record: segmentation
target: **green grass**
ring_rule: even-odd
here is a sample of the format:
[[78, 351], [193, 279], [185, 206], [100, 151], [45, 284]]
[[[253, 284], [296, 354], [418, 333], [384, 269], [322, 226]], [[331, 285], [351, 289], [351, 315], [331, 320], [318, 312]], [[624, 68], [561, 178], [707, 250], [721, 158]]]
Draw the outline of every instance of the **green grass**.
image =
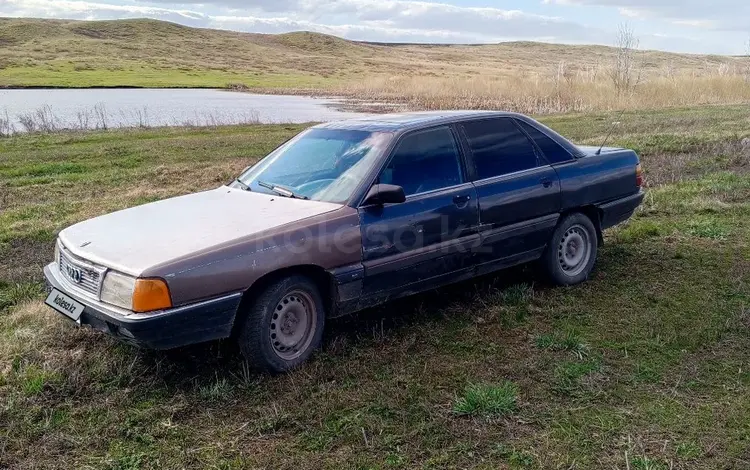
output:
[[[327, 66], [342, 65], [341, 56], [358, 48], [345, 40], [317, 51], [306, 50], [293, 40], [293, 35], [268, 36], [196, 29], [154, 20], [97, 21], [91, 22], [0, 18], [0, 86], [17, 87], [165, 87], [199, 87], [222, 88], [234, 83], [255, 88], [321, 88], [338, 83], [338, 79], [325, 72]], [[311, 53], [321, 54], [319, 67], [314, 67]], [[331, 51], [332, 46], [337, 48], [338, 59]]]
[[37, 298], [42, 291], [42, 287], [40, 283], [36, 282], [30, 282], [14, 283], [8, 284], [4, 282], [0, 282], [0, 311], [8, 310], [8, 308], [33, 299]]
[[516, 385], [508, 380], [497, 385], [489, 384], [472, 384], [467, 386], [462, 395], [456, 398], [453, 405], [453, 411], [459, 414], [489, 417], [497, 417], [507, 415], [516, 410], [517, 402], [518, 389]]
[[298, 73], [291, 71], [287, 73], [275, 72], [258, 75], [248, 72], [239, 72], [208, 70], [184, 70], [168, 68], [158, 68], [138, 63], [130, 65], [128, 69], [103, 70], [99, 69], [77, 71], [68, 63], [53, 63], [43, 68], [36, 66], [20, 66], [10, 67], [0, 70], [0, 83], [7, 87], [45, 87], [68, 88], [120, 87], [161, 88], [224, 88], [236, 82], [250, 88], [280, 88], [284, 89], [305, 88], [321, 88], [325, 85], [335, 84], [335, 80]]
[[[299, 468], [558, 468], [705, 469], [750, 467], [750, 377], [747, 353], [750, 343], [750, 155], [738, 143], [750, 134], [746, 107], [714, 107], [629, 114], [613, 140], [615, 145], [634, 145], [641, 150], [649, 190], [647, 199], [632, 221], [607, 233], [591, 280], [579, 286], [555, 289], [538, 282], [529, 269], [521, 268], [442, 289], [328, 323], [323, 351], [300, 370], [274, 377], [251, 374], [231, 344], [212, 344], [168, 352], [139, 351], [86, 329], [76, 329], [42, 304], [41, 269], [51, 258], [55, 234], [68, 224], [116, 209], [220, 185], [304, 126], [243, 126], [208, 129], [150, 129], [21, 136], [0, 141], [0, 468]], [[581, 142], [600, 143], [616, 114], [546, 117], [545, 122]]]
[[569, 351], [581, 359], [587, 354], [588, 348], [579, 335], [572, 331], [569, 331], [563, 334], [556, 332], [538, 336], [536, 340], [537, 347], [541, 349], [546, 349], [556, 351]]

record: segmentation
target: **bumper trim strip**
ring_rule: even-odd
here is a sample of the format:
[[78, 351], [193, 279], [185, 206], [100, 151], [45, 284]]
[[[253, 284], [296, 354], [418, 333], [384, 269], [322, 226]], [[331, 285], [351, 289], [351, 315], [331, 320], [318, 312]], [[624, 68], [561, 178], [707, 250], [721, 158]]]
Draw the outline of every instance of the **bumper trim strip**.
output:
[[135, 314], [120, 308], [110, 306], [78, 294], [76, 290], [69, 288], [65, 280], [57, 276], [56, 264], [52, 263], [43, 269], [48, 285], [58, 290], [84, 305], [84, 310], [79, 319], [80, 325], [87, 325], [97, 330], [111, 335], [125, 342], [146, 348], [162, 350], [230, 337], [232, 332], [238, 308], [244, 292], [235, 292], [215, 298], [156, 312]]

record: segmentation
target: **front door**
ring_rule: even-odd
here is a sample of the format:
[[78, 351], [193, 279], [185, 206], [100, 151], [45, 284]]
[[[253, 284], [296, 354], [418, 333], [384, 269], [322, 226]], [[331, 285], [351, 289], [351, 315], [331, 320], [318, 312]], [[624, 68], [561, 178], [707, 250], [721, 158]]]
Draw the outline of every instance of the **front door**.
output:
[[478, 205], [474, 186], [466, 181], [463, 161], [452, 127], [446, 126], [403, 135], [378, 179], [378, 183], [399, 185], [405, 190], [406, 198], [405, 203], [367, 206], [359, 209], [363, 248], [363, 262], [365, 270], [362, 307], [434, 287], [461, 277], [469, 277], [472, 266], [472, 249], [478, 245]]

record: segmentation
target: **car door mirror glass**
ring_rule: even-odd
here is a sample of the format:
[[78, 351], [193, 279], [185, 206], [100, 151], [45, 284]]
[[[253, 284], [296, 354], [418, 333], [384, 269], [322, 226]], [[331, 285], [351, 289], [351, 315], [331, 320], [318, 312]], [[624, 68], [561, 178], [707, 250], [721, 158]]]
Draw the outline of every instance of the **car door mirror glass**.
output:
[[363, 205], [373, 205], [396, 204], [405, 202], [406, 198], [403, 188], [399, 186], [388, 184], [374, 184], [370, 190], [364, 200]]

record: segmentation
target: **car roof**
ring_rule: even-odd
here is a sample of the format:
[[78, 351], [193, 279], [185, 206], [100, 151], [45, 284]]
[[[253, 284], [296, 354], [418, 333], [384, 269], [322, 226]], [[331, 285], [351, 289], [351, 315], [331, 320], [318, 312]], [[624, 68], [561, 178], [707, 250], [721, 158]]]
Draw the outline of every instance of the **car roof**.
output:
[[515, 113], [494, 111], [425, 111], [421, 112], [412, 112], [372, 115], [363, 116], [346, 120], [327, 123], [316, 126], [317, 128], [336, 129], [363, 130], [373, 132], [391, 132], [414, 129], [474, 118], [513, 116], [519, 116]]

